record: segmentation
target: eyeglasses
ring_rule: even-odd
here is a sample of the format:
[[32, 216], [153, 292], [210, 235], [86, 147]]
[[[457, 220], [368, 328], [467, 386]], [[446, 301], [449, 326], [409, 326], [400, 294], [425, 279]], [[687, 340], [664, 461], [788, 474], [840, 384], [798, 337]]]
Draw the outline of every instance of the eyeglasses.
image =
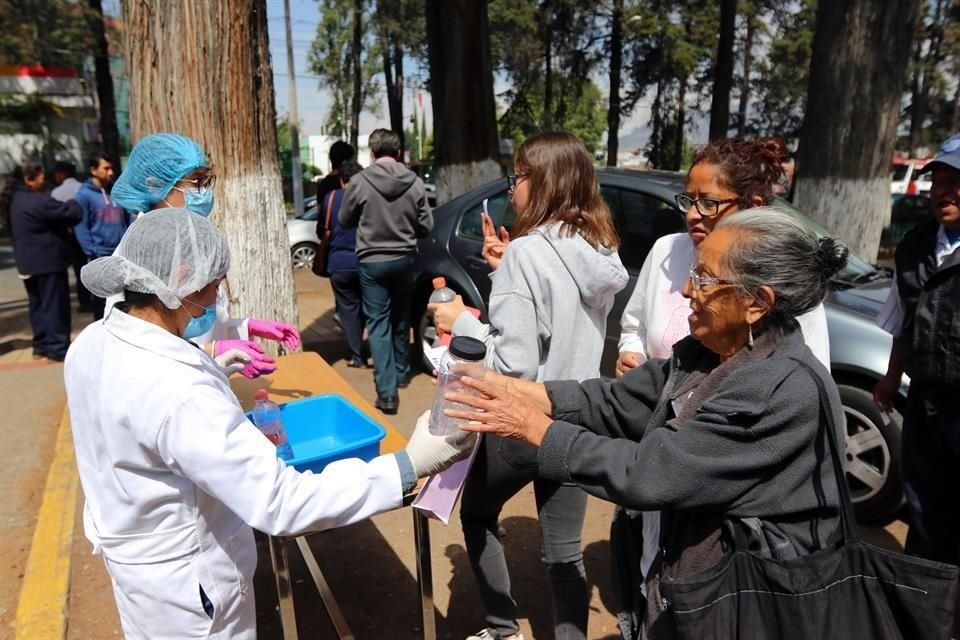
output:
[[736, 283], [732, 281], [718, 278], [711, 276], [704, 276], [698, 273], [695, 266], [691, 266], [689, 272], [689, 278], [695, 291], [701, 291], [705, 286], [716, 285], [735, 285]]
[[208, 189], [212, 189], [216, 182], [216, 175], [212, 173], [207, 173], [196, 179], [191, 179], [183, 178], [178, 181], [178, 183], [187, 183], [193, 185], [199, 193], [204, 194]]
[[738, 202], [738, 198], [723, 199], [707, 198], [697, 198], [695, 199], [684, 193], [675, 195], [675, 199], [678, 209], [683, 212], [687, 212], [692, 206], [696, 206], [697, 211], [701, 216], [709, 218], [716, 217], [721, 213], [720, 206], [726, 204]]
[[508, 190], [514, 190], [517, 186], [520, 180], [527, 178], [530, 174], [508, 174], [507, 177], [508, 186]]

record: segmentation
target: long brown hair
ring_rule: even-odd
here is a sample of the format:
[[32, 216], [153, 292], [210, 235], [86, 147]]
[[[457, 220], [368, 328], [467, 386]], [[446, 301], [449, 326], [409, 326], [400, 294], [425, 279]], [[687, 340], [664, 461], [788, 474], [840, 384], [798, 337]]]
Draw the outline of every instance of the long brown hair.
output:
[[530, 183], [530, 197], [523, 212], [518, 212], [511, 232], [514, 237], [523, 236], [537, 227], [554, 222], [561, 222], [560, 234], [571, 235], [578, 233], [595, 248], [602, 246], [614, 251], [618, 246], [619, 240], [610, 211], [601, 195], [591, 157], [582, 141], [567, 131], [550, 131], [540, 133], [526, 139], [515, 152], [515, 164], [519, 171], [527, 172]]

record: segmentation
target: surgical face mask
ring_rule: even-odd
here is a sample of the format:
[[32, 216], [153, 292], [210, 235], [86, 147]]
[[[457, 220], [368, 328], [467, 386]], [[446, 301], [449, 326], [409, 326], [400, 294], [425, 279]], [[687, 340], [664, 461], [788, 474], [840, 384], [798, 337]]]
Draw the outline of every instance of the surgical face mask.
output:
[[[206, 307], [202, 307], [204, 313], [197, 317], [192, 317], [185, 328], [182, 337], [185, 339], [192, 339], [203, 335], [207, 333], [212, 329], [216, 319], [216, 302]], [[185, 299], [181, 301], [187, 303], [193, 306], [199, 307], [200, 306]]]
[[[184, 208], [205, 217], [209, 216], [214, 205], [214, 196], [212, 188], [199, 189], [195, 188], [182, 189], [178, 187], [172, 187], [184, 194]], [[168, 206], [172, 205], [164, 199]]]

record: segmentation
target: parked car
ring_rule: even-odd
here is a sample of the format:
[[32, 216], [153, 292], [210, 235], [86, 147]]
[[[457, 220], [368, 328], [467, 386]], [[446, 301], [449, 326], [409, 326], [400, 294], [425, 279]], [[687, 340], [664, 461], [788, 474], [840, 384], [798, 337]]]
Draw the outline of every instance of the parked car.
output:
[[[883, 415], [872, 402], [872, 386], [885, 374], [892, 337], [874, 324], [891, 284], [890, 271], [874, 267], [852, 254], [846, 268], [835, 277], [825, 303], [830, 337], [832, 375], [837, 382], [847, 418], [847, 476], [858, 515], [865, 521], [881, 521], [892, 515], [904, 503], [899, 473], [900, 417]], [[434, 345], [437, 335], [426, 307], [433, 277], [444, 274], [448, 285], [462, 295], [465, 303], [480, 310], [485, 321], [490, 288], [489, 269], [481, 255], [482, 233], [480, 213], [483, 199], [488, 199], [488, 211], [497, 226], [511, 227], [514, 217], [504, 179], [477, 188], [435, 209], [434, 233], [419, 242], [419, 254], [410, 278], [414, 293], [412, 315], [419, 350]], [[621, 240], [620, 256], [629, 273], [631, 282], [618, 295], [608, 319], [601, 373], [613, 376], [620, 330], [619, 321], [647, 253], [659, 236], [686, 231], [683, 213], [677, 210], [672, 197], [684, 189], [685, 175], [673, 172], [604, 169], [597, 171], [601, 190], [614, 215]], [[784, 200], [774, 203], [823, 235], [827, 232]], [[900, 402], [905, 401], [907, 384], [902, 386]]]
[[893, 160], [891, 167], [891, 194], [928, 195], [931, 187], [931, 177], [929, 173], [918, 175], [920, 171], [929, 161], [920, 159], [898, 159]]
[[307, 208], [301, 216], [288, 218], [287, 223], [288, 240], [294, 269], [310, 268], [321, 240], [316, 236], [316, 230], [318, 214], [318, 208], [314, 197], [313, 206]]

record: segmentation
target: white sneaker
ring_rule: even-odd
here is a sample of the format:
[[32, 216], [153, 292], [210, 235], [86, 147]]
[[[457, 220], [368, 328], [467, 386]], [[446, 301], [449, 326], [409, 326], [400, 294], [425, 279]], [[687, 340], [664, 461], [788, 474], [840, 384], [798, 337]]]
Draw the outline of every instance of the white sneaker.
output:
[[[498, 640], [498, 637], [489, 628], [485, 628], [475, 634], [468, 636], [465, 640]], [[525, 640], [521, 632], [504, 639], [505, 640]]]

